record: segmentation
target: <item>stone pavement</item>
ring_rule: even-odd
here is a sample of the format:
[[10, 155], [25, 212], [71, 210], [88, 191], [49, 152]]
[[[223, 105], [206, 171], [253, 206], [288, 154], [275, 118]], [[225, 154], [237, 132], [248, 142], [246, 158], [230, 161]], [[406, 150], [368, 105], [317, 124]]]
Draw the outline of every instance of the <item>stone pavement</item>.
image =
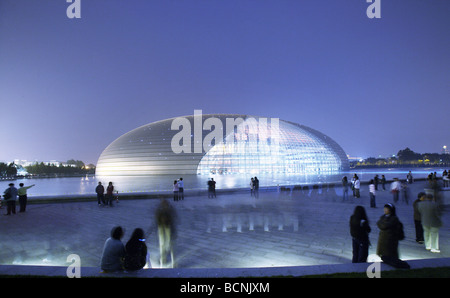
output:
[[[377, 208], [369, 208], [368, 186], [363, 184], [360, 199], [352, 199], [342, 202], [341, 189], [337, 187], [326, 191], [310, 189], [310, 193], [293, 193], [261, 192], [257, 200], [245, 192], [218, 195], [216, 199], [209, 199], [205, 196], [186, 196], [185, 201], [171, 202], [178, 214], [177, 237], [175, 249], [176, 267], [181, 268], [226, 268], [302, 266], [351, 263], [352, 249], [349, 227], [349, 219], [356, 205], [365, 206], [372, 230], [370, 237], [371, 243], [369, 261], [377, 261], [375, 254], [379, 230], [375, 223], [383, 213], [383, 204], [393, 201], [389, 191], [377, 191]], [[99, 267], [103, 243], [109, 236], [111, 228], [119, 224], [126, 230], [123, 242], [127, 242], [134, 228], [141, 227], [147, 232], [147, 244], [151, 257], [152, 268], [159, 267], [159, 249], [154, 214], [160, 199], [143, 199], [139, 200], [122, 200], [113, 207], [99, 207], [95, 201], [63, 203], [29, 204], [27, 212], [9, 216], [0, 216], [0, 265], [35, 265], [68, 266], [67, 255], [79, 254], [82, 267]], [[450, 219], [448, 206], [442, 215], [443, 226], [440, 230], [440, 253], [432, 253], [425, 250], [424, 246], [415, 242], [412, 202], [419, 191], [423, 191], [424, 181], [410, 185], [410, 201], [408, 206], [405, 202], [396, 203], [398, 216], [405, 226], [406, 239], [400, 242], [399, 249], [401, 258], [406, 260], [450, 257]], [[6, 213], [5, 206], [0, 211]]]

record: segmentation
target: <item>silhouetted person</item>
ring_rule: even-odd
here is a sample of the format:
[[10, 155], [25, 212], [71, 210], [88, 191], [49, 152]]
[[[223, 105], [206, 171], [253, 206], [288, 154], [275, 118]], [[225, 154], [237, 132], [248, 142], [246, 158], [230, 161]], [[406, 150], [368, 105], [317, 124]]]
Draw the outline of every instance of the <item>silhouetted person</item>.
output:
[[132, 271], [142, 269], [146, 264], [149, 259], [148, 257], [147, 248], [145, 241], [144, 231], [140, 228], [136, 228], [133, 232], [131, 237], [127, 243], [125, 247], [124, 268], [129, 271]]
[[119, 226], [115, 226], [111, 231], [111, 237], [106, 240], [104, 246], [101, 259], [101, 269], [106, 272], [112, 272], [116, 271], [123, 270], [123, 259], [125, 255], [125, 249], [121, 239], [124, 233], [122, 228]]
[[21, 183], [19, 184], [20, 188], [18, 189], [19, 205], [20, 207], [19, 212], [24, 212], [26, 211], [27, 199], [27, 190], [32, 187], [36, 185], [35, 184], [25, 187], [23, 183]]
[[348, 200], [348, 181], [347, 176], [344, 176], [342, 180], [343, 192], [343, 201]]
[[98, 203], [99, 206], [104, 203], [104, 191], [105, 191], [103, 186], [101, 182], [98, 182], [98, 184], [95, 190], [97, 195]]
[[399, 240], [403, 239], [401, 236], [402, 226], [396, 214], [395, 207], [389, 203], [384, 206], [384, 215], [381, 216], [377, 223], [378, 228], [380, 229], [377, 248], [377, 255], [387, 264], [393, 266], [397, 268], [409, 268], [409, 266], [406, 262], [399, 260], [398, 248]]
[[414, 212], [413, 215], [415, 225], [416, 241], [416, 242], [420, 243], [424, 243], [424, 233], [421, 221], [421, 215], [418, 209], [418, 203], [426, 199], [426, 195], [424, 192], [420, 192], [417, 197], [417, 198], [413, 203], [413, 208]]
[[352, 263], [357, 263], [366, 262], [367, 260], [369, 248], [370, 243], [368, 234], [369, 234], [371, 230], [367, 216], [364, 207], [360, 206], [356, 206], [353, 214], [350, 218], [350, 233], [352, 237], [352, 242], [353, 252]]
[[216, 189], [215, 191], [216, 185], [216, 180], [215, 182], [213, 178], [210, 178], [212, 179], [208, 181], [208, 198], [212, 198], [214, 196], [216, 199]]
[[8, 188], [4, 191], [4, 200], [6, 201], [7, 207], [7, 213], [6, 215], [16, 214], [16, 203], [18, 191], [14, 186], [14, 183], [10, 183]]

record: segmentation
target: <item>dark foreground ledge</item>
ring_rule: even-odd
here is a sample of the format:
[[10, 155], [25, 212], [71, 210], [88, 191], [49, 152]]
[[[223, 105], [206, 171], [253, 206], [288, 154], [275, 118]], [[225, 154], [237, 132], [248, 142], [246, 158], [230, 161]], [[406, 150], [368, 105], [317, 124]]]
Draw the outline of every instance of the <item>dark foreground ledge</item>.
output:
[[[213, 278], [268, 277], [294, 277], [341, 273], [366, 273], [369, 267], [375, 263], [349, 263], [347, 264], [339, 264], [304, 266], [282, 267], [250, 268], [185, 268], [163, 269], [145, 269], [135, 272], [102, 273], [100, 268], [96, 267], [81, 267], [80, 272], [80, 277], [135, 278]], [[36, 266], [14, 265], [0, 265], [0, 276], [43, 277], [67, 277], [67, 271], [68, 267], [60, 266]], [[432, 259], [407, 260], [412, 269], [450, 267], [450, 258], [436, 258]], [[380, 262], [380, 277], [383, 277], [383, 272], [397, 269]]]

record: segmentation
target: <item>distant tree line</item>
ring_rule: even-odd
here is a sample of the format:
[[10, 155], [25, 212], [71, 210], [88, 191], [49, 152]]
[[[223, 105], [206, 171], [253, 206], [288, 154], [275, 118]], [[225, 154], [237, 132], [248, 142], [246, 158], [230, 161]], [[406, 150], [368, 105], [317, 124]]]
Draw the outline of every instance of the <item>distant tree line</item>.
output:
[[86, 166], [82, 161], [72, 159], [67, 161], [66, 165], [44, 164], [43, 162], [32, 164], [34, 165], [26, 166], [25, 168], [29, 174], [37, 175], [52, 174], [65, 175], [88, 174], [95, 174], [95, 166], [91, 164]]
[[450, 166], [450, 154], [428, 153], [421, 154], [413, 151], [408, 147], [402, 150], [399, 150], [396, 156], [385, 158], [381, 158], [369, 157], [362, 161], [352, 163], [352, 166], [357, 167], [401, 167], [406, 166], [411, 167], [434, 166]]
[[[29, 174], [34, 175], [48, 175], [69, 176], [76, 175], [95, 174], [95, 165], [90, 164], [86, 165], [81, 161], [72, 159], [67, 161], [65, 165], [61, 164], [58, 165], [54, 164], [44, 164], [44, 162], [37, 162], [32, 165], [24, 167]], [[0, 161], [0, 177], [15, 177], [18, 173], [18, 169], [22, 168], [22, 166], [11, 163], [7, 164]]]
[[0, 176], [5, 177], [12, 177], [16, 175], [17, 173], [17, 169], [13, 163], [5, 164], [7, 163], [0, 162]]

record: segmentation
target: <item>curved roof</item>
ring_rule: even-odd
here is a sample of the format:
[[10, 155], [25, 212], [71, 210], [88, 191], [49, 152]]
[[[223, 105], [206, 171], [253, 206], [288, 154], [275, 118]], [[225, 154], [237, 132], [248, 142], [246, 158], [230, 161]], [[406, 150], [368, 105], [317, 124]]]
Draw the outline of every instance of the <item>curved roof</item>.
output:
[[181, 174], [240, 173], [287, 173], [310, 174], [331, 174], [348, 169], [348, 160], [342, 148], [329, 137], [308, 127], [276, 118], [266, 118], [254, 116], [231, 114], [200, 114], [157, 121], [137, 128], [121, 136], [110, 144], [101, 154], [97, 163], [96, 174], [100, 176], [129, 175]]

